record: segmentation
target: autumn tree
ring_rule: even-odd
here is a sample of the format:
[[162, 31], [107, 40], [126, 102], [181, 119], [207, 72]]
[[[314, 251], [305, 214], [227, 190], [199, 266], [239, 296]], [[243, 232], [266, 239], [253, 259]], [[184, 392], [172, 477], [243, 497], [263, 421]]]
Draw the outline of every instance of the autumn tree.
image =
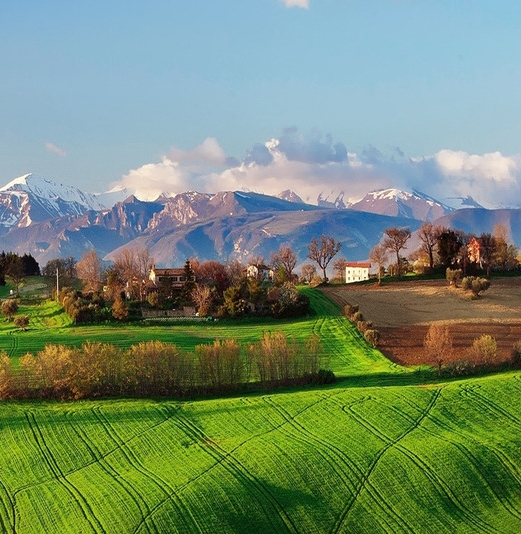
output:
[[429, 259], [429, 267], [432, 272], [434, 265], [434, 257], [438, 241], [438, 237], [442, 230], [440, 226], [435, 225], [430, 222], [423, 222], [417, 234], [419, 239], [421, 242], [421, 250], [426, 253]]
[[438, 323], [431, 323], [424, 339], [423, 347], [426, 361], [432, 364], [437, 364], [438, 372], [440, 375], [443, 362], [450, 361], [453, 349], [453, 343], [448, 326]]
[[271, 267], [275, 273], [281, 272], [283, 281], [291, 282], [293, 274], [292, 273], [297, 261], [296, 253], [288, 246], [280, 246], [278, 253], [271, 253], [270, 257]]
[[378, 284], [381, 285], [381, 277], [383, 269], [385, 264], [388, 260], [388, 250], [386, 246], [382, 244], [376, 244], [370, 252], [369, 256], [370, 262], [378, 264]]
[[474, 339], [473, 343], [469, 351], [474, 360], [487, 365], [495, 362], [497, 354], [497, 343], [494, 337], [487, 334], [482, 334], [482, 335]]
[[320, 239], [312, 238], [311, 242], [308, 246], [308, 258], [316, 263], [322, 269], [323, 275], [323, 281], [327, 283], [327, 278], [326, 269], [332, 259], [339, 251], [341, 247], [341, 242], [334, 240], [334, 238], [329, 236], [321, 235]]
[[112, 306], [112, 316], [116, 319], [122, 321], [128, 317], [128, 308], [124, 302], [120, 295], [118, 295], [115, 300]]
[[14, 322], [15, 325], [23, 331], [26, 331], [27, 326], [29, 325], [30, 319], [28, 315], [22, 315], [15, 317]]
[[508, 242], [508, 231], [505, 225], [501, 224], [496, 224], [492, 234], [496, 242], [496, 247], [494, 259], [494, 263], [503, 270], [510, 269], [514, 267], [518, 264], [517, 257], [518, 252], [516, 247]]
[[8, 321], [11, 321], [13, 317], [16, 313], [18, 310], [18, 304], [17, 300], [10, 298], [12, 299], [7, 299], [2, 302], [1, 308], [2, 314], [6, 316], [8, 319]]
[[310, 264], [306, 264], [302, 266], [301, 273], [301, 278], [306, 282], [309, 284], [313, 279], [316, 274], [316, 267]]
[[383, 244], [389, 251], [394, 252], [396, 256], [397, 274], [400, 276], [401, 272], [400, 251], [407, 248], [406, 245], [411, 236], [411, 232], [409, 228], [404, 228], [392, 227], [385, 230], [386, 237], [384, 240]]
[[223, 264], [215, 260], [211, 260], [199, 263], [200, 262], [195, 262], [195, 267], [193, 262], [191, 259], [191, 263], [197, 283], [208, 286], [215, 289], [217, 295], [222, 296], [223, 292], [230, 286], [230, 278], [227, 267]]
[[84, 287], [87, 292], [90, 291], [97, 292], [100, 288], [102, 284], [102, 280], [104, 273], [102, 262], [100, 258], [95, 250], [91, 250], [83, 253], [82, 258], [77, 264], [76, 266], [79, 279], [84, 283]]

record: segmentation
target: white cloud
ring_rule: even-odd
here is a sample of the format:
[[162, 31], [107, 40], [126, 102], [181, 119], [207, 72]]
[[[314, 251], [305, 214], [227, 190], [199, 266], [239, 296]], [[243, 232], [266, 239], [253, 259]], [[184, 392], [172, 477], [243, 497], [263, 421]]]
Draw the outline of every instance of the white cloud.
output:
[[502, 206], [509, 207], [521, 204], [521, 154], [506, 156], [498, 152], [488, 153], [481, 155], [447, 149], [443, 149], [431, 156], [416, 158], [412, 161], [421, 171], [418, 177], [418, 186], [423, 186], [431, 195], [437, 198], [455, 198], [471, 196], [479, 203], [486, 207], [493, 208]]
[[284, 5], [289, 8], [292, 7], [298, 7], [304, 9], [308, 9], [309, 7], [309, 0], [281, 0]]
[[59, 156], [64, 157], [67, 155], [66, 150], [50, 142], [46, 142], [45, 145], [46, 150], [52, 153], [59, 155]]
[[169, 153], [169, 158], [180, 164], [201, 166], [212, 165], [224, 165], [226, 162], [226, 155], [224, 151], [219, 145], [216, 139], [209, 137], [204, 140], [201, 144], [194, 148], [186, 151], [176, 148], [172, 148]]
[[118, 185], [126, 188], [144, 200], [153, 200], [163, 193], [174, 194], [191, 190], [209, 193], [240, 190], [276, 195], [285, 189], [291, 189], [307, 202], [316, 203], [319, 196], [333, 200], [342, 193], [345, 202], [358, 200], [368, 192], [391, 187], [410, 191], [417, 190], [449, 204], [459, 205], [455, 199], [470, 196], [487, 208], [521, 206], [521, 155], [505, 156], [498, 152], [480, 155], [446, 149], [431, 155], [407, 158], [398, 148], [385, 155], [374, 147], [367, 147], [359, 153], [349, 152], [342, 143], [334, 143], [330, 136], [323, 137], [316, 135], [309, 138], [294, 129], [283, 131], [279, 139], [273, 139], [263, 144], [257, 143], [246, 155], [242, 163], [228, 157], [215, 139], [209, 138], [195, 148], [188, 150], [172, 149], [157, 163], [150, 163], [129, 172]]

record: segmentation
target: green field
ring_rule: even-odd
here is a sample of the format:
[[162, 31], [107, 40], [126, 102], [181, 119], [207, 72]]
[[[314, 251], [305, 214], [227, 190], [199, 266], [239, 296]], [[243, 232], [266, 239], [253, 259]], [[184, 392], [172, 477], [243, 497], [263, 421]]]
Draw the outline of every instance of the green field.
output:
[[188, 349], [208, 339], [234, 337], [245, 342], [257, 339], [265, 330], [282, 330], [303, 338], [313, 331], [319, 334], [340, 382], [332, 386], [209, 400], [188, 401], [127, 399], [72, 402], [7, 401], [0, 404], [0, 531], [13, 533], [90, 532], [122, 533], [207, 532], [392, 533], [521, 532], [521, 374], [513, 372], [449, 382], [436, 382], [431, 375], [396, 367], [366, 344], [330, 301], [317, 291], [309, 291], [316, 314], [299, 321], [185, 324], [166, 327], [70, 327], [56, 304], [42, 304], [29, 332], [16, 334], [12, 326], [2, 322], [0, 338], [14, 357], [49, 343], [77, 344], [93, 338], [124, 345], [150, 338], [172, 341]]

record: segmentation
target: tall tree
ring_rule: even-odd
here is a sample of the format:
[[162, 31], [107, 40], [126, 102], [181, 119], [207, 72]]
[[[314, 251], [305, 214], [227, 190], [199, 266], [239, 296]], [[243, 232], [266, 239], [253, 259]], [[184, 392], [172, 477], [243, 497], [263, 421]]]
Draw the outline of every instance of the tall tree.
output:
[[282, 271], [284, 277], [284, 281], [291, 282], [292, 278], [292, 273], [297, 261], [297, 257], [295, 253], [289, 246], [280, 246], [278, 253], [271, 253], [270, 258], [272, 268], [275, 273]]
[[399, 276], [401, 272], [400, 251], [407, 248], [406, 245], [411, 236], [411, 232], [409, 228], [404, 228], [392, 227], [385, 230], [386, 237], [384, 240], [383, 245], [390, 251], [395, 253], [396, 257], [397, 272]]
[[440, 262], [445, 268], [450, 267], [457, 261], [458, 255], [460, 250], [463, 245], [463, 232], [446, 228], [441, 230], [437, 242], [437, 249]]
[[82, 259], [78, 262], [76, 267], [79, 279], [83, 281], [86, 291], [91, 291], [98, 292], [102, 284], [102, 280], [104, 273], [102, 262], [100, 258], [95, 250], [91, 250], [83, 253]]
[[25, 279], [24, 265], [23, 264], [22, 258], [16, 255], [12, 255], [9, 260], [7, 266], [6, 270], [6, 274], [11, 278], [12, 282], [15, 286], [16, 295], [19, 296], [19, 288], [22, 283]]
[[438, 241], [438, 237], [442, 230], [440, 226], [437, 226], [430, 222], [423, 222], [419, 230], [417, 235], [421, 242], [421, 250], [427, 254], [429, 259], [429, 267], [432, 271], [434, 267], [434, 256]]
[[346, 262], [347, 262], [346, 258], [342, 257], [335, 259], [332, 266], [333, 266], [333, 271], [335, 275], [335, 278], [339, 280], [341, 282], [345, 282], [346, 270]]
[[383, 269], [385, 264], [388, 260], [388, 249], [382, 244], [376, 244], [370, 252], [369, 256], [370, 262], [378, 264], [378, 284], [381, 285], [381, 277]]
[[308, 258], [316, 263], [322, 269], [323, 275], [323, 279], [326, 283], [327, 279], [326, 269], [332, 259], [339, 251], [341, 247], [341, 242], [334, 240], [334, 238], [322, 234], [320, 239], [312, 238], [311, 242], [308, 246]]
[[493, 261], [496, 250], [496, 238], [489, 233], [482, 233], [479, 239], [482, 255], [482, 257], [486, 265], [486, 269], [487, 277], [491, 276], [490, 275], [490, 271]]
[[113, 269], [117, 271], [119, 277], [123, 282], [126, 289], [127, 296], [131, 299], [136, 299], [139, 295], [139, 285], [136, 280], [139, 280], [139, 272], [135, 249], [125, 249], [116, 254], [113, 265]]

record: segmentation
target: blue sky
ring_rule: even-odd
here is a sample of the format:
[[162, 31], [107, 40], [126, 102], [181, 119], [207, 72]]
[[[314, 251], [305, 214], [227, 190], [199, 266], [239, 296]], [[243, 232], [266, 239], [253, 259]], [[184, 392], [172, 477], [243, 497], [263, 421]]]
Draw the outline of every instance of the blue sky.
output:
[[[521, 102], [521, 2], [513, 0], [316, 0], [121, 0], [80, 2], [48, 0], [3, 0], [0, 5], [0, 185], [28, 171], [91, 191], [101, 191], [115, 183], [144, 190], [149, 179], [151, 191], [189, 189], [258, 188], [264, 182], [269, 193], [292, 186], [304, 198], [312, 200], [323, 186], [332, 194], [342, 190], [355, 196], [372, 187], [416, 187], [437, 194], [450, 183], [449, 195], [466, 195], [477, 185], [485, 199], [499, 189], [497, 204], [505, 204], [519, 193], [520, 176]], [[269, 163], [250, 156], [272, 139], [285, 139], [293, 152], [271, 145]], [[314, 161], [318, 149], [334, 152], [334, 146], [341, 146], [351, 155], [342, 163], [333, 157]]]

